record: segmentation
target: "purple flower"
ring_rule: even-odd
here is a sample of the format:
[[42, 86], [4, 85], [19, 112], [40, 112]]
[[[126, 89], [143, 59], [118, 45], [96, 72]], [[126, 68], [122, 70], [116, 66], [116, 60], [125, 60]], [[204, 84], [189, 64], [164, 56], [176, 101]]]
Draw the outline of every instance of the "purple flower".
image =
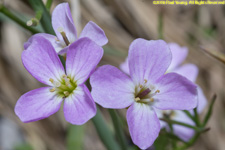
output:
[[[190, 81], [195, 82], [198, 74], [198, 67], [193, 64], [189, 64], [181, 65], [181, 64], [186, 58], [188, 53], [188, 49], [185, 47], [181, 47], [175, 43], [170, 43], [169, 46], [171, 50], [173, 58], [170, 66], [168, 70], [168, 72], [175, 72], [185, 77], [190, 80]], [[176, 111], [172, 110], [173, 111], [166, 111], [158, 112], [157, 115], [159, 116], [163, 116], [161, 115], [166, 114], [170, 116], [170, 119], [186, 123], [191, 125], [195, 125], [195, 124], [184, 112], [180, 111]], [[179, 137], [185, 141], [188, 141], [194, 135], [195, 131], [192, 129], [183, 126], [177, 125], [173, 125], [174, 134], [175, 134]], [[198, 93], [198, 100], [197, 113], [201, 113], [205, 107], [207, 103], [207, 101], [201, 88], [198, 85], [197, 89]], [[161, 120], [161, 128], [166, 127], [167, 130], [170, 130], [168, 126], [163, 122]], [[193, 110], [190, 110], [191, 114], [193, 114]]]
[[86, 122], [96, 114], [96, 107], [90, 92], [87, 88], [84, 83], [89, 77], [94, 68], [96, 67], [102, 57], [103, 53], [103, 49], [93, 41], [87, 38], [81, 38], [76, 42], [70, 45], [68, 49], [66, 62], [65, 66], [65, 70], [58, 56], [50, 42], [41, 36], [35, 36], [32, 42], [22, 54], [22, 61], [25, 67], [32, 76], [42, 83], [48, 85], [48, 87], [44, 87], [30, 91], [21, 96], [18, 101], [15, 107], [15, 112], [22, 122], [26, 122], [24, 123], [35, 121], [48, 117], [58, 111], [63, 100], [64, 100], [64, 111], [65, 119], [69, 122], [73, 124], [80, 125]]
[[137, 145], [142, 149], [145, 149], [152, 145], [155, 140], [158, 136], [160, 129], [160, 123], [153, 108], [164, 110], [172, 109], [187, 110], [195, 108], [197, 104], [197, 94], [196, 85], [185, 78], [175, 73], [171, 73], [163, 74], [167, 71], [172, 59], [172, 55], [167, 44], [163, 40], [149, 41], [142, 39], [137, 39], [130, 45], [128, 57], [130, 77], [125, 74], [115, 67], [108, 65], [103, 66], [97, 69], [90, 78], [90, 82], [92, 86], [92, 92], [91, 92], [95, 102], [106, 108], [120, 109], [129, 107], [127, 113], [127, 117], [128, 125], [132, 140]]
[[[170, 43], [168, 44], [172, 53], [172, 60], [167, 72], [174, 72], [179, 74], [185, 77], [190, 80], [190, 81], [195, 82], [198, 74], [198, 70], [197, 66], [193, 64], [189, 64], [181, 65], [186, 58], [188, 53], [188, 48], [186, 47], [180, 47], [178, 44], [174, 43]], [[184, 114], [184, 112], [177, 110], [172, 110], [162, 111], [155, 109], [159, 118], [163, 117], [163, 114], [170, 115], [171, 119], [182, 122], [192, 125], [196, 125], [195, 124], [188, 116]], [[175, 134], [179, 137], [185, 141], [187, 141], [195, 134], [194, 130], [183, 126], [177, 125], [173, 125], [174, 133]], [[198, 113], [201, 113], [207, 104], [207, 101], [202, 90], [199, 86], [197, 86], [198, 96], [198, 104], [197, 109]], [[125, 63], [124, 61], [120, 66], [121, 70], [127, 74], [129, 75], [129, 71], [128, 60], [126, 57]], [[166, 127], [166, 129], [170, 130], [168, 126], [166, 126], [166, 122], [160, 121], [161, 127], [162, 128]], [[190, 112], [193, 114], [192, 109]]]
[[104, 31], [97, 25], [93, 22], [92, 21], [88, 22], [82, 31], [78, 39], [77, 34], [77, 33], [72, 17], [70, 9], [68, 3], [62, 3], [58, 5], [57, 5], [52, 14], [52, 25], [54, 30], [56, 34], [56, 36], [44, 33], [40, 33], [36, 34], [29, 39], [27, 43], [24, 44], [24, 48], [26, 49], [29, 44], [35, 36], [42, 36], [46, 39], [49, 40], [55, 49], [57, 53], [62, 54], [66, 53], [68, 49], [68, 45], [69, 45], [76, 41], [80, 38], [87, 37], [92, 40], [97, 44], [101, 46], [105, 45], [108, 41], [107, 37], [105, 35]]

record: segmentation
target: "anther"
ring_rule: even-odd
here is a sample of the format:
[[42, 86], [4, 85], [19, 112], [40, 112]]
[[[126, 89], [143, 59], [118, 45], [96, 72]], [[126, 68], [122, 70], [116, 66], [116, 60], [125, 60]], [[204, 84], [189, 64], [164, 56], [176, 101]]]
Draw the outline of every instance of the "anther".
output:
[[55, 38], [55, 39], [58, 43], [60, 40], [56, 37]]
[[54, 81], [51, 77], [49, 80], [52, 84]]
[[63, 28], [59, 27], [61, 28], [58, 28], [58, 32], [60, 32], [60, 34], [61, 34], [66, 45], [68, 46], [70, 43], [67, 37], [65, 31], [64, 33]]
[[143, 87], [143, 85], [138, 86], [142, 89]]
[[155, 93], [160, 93], [160, 90], [156, 90]]
[[147, 81], [148, 80], [144, 79], [144, 83], [147, 83]]
[[137, 97], [135, 99], [136, 102], [140, 101], [140, 99], [141, 98]]
[[152, 98], [150, 98], [150, 102], [154, 102], [154, 99]]
[[65, 96], [69, 96], [70, 93], [67, 91], [65, 91], [63, 92]]
[[49, 92], [54, 92], [55, 90], [55, 88], [53, 88], [49, 90], [51, 91]]

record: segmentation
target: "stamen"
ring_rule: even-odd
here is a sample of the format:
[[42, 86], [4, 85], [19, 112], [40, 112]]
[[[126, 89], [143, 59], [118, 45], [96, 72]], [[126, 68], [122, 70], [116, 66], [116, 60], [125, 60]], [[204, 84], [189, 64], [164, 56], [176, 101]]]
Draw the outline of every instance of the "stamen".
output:
[[54, 80], [53, 85], [56, 87], [60, 87], [61, 85], [61, 83], [59, 82], [55, 82]]
[[51, 91], [49, 92], [54, 92], [55, 90], [55, 88], [53, 88], [49, 90]]
[[54, 81], [51, 77], [49, 80], [52, 84]]
[[155, 93], [160, 93], [160, 90], [156, 90]]
[[55, 39], [58, 43], [60, 40], [56, 37], [55, 38]]
[[138, 86], [142, 89], [143, 87], [143, 85]]
[[144, 82], [147, 83], [147, 81], [148, 80], [144, 79]]
[[140, 101], [140, 99], [141, 98], [137, 97], [135, 99], [136, 102]]
[[63, 28], [59, 27], [61, 28], [58, 28], [58, 32], [60, 32], [60, 34], [61, 34], [66, 45], [68, 46], [70, 43], [67, 37], [65, 31], [64, 33]]
[[69, 96], [70, 93], [67, 91], [65, 91], [63, 92], [65, 96]]
[[150, 98], [150, 102], [154, 102], [154, 99], [152, 98]]

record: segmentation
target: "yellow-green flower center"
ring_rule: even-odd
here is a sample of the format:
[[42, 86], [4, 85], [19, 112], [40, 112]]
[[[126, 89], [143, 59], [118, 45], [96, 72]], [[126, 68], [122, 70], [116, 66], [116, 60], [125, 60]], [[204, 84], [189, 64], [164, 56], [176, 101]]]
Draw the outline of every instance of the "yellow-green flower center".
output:
[[76, 81], [75, 81], [70, 77], [65, 75], [64, 74], [59, 82], [55, 81], [51, 78], [48, 80], [53, 84], [53, 88], [49, 90], [51, 91], [49, 92], [56, 92], [58, 96], [63, 97], [67, 97], [75, 90], [77, 86]]

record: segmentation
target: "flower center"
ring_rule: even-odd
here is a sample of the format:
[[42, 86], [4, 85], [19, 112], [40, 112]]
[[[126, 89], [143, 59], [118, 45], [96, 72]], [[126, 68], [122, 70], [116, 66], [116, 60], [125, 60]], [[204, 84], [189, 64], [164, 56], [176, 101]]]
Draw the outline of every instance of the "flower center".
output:
[[67, 97], [76, 89], [77, 85], [75, 81], [69, 77], [65, 75], [63, 75], [61, 81], [59, 82], [55, 81], [51, 78], [48, 80], [53, 84], [53, 88], [49, 90], [51, 91], [49, 92], [56, 92], [58, 96], [65, 97]]
[[63, 28], [59, 27], [61, 28], [58, 28], [58, 32], [60, 32], [61, 36], [62, 36], [64, 41], [67, 46], [71, 44], [70, 43], [67, 37], [65, 31], [64, 33]]
[[155, 101], [153, 97], [155, 95], [158, 93], [160, 93], [160, 90], [155, 90], [154, 86], [149, 86], [148, 88], [147, 83], [148, 81], [145, 79], [143, 84], [140, 84], [140, 85], [136, 87], [135, 92], [135, 101], [141, 103], [150, 104], [154, 102]]

